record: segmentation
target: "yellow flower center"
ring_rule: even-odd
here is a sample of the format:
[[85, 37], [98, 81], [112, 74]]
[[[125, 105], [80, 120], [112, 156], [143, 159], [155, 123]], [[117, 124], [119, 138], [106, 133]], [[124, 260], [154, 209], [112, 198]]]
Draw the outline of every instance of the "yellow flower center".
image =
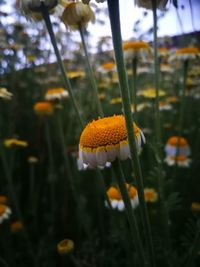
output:
[[186, 139], [182, 137], [174, 136], [172, 136], [172, 138], [171, 136], [167, 142], [167, 144], [171, 145], [172, 146], [179, 146], [177, 145], [182, 146], [188, 146], [188, 143]]
[[[80, 139], [80, 143], [81, 147], [93, 148], [97, 148], [103, 146], [111, 145], [115, 145], [121, 142], [122, 141], [127, 140], [127, 132], [126, 127], [125, 120], [123, 115], [115, 115], [111, 117], [107, 117], [93, 121], [86, 126], [81, 135]], [[140, 133], [140, 131], [138, 127], [134, 124], [134, 134], [138, 137]]]
[[147, 50], [151, 48], [149, 47], [148, 43], [141, 41], [137, 41], [135, 42], [130, 42], [124, 43], [123, 48], [125, 49], [123, 50], [127, 50], [131, 49], [134, 50], [147, 49]]

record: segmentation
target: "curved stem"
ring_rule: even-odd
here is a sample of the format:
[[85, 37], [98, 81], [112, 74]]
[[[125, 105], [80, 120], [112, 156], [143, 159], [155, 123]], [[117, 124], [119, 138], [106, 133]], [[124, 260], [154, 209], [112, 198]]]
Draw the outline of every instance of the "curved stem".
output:
[[80, 123], [82, 126], [82, 127], [84, 126], [84, 122], [83, 117], [80, 112], [72, 89], [71, 84], [66, 74], [66, 71], [60, 55], [57, 45], [56, 39], [54, 34], [53, 29], [50, 18], [48, 9], [45, 5], [45, 4], [41, 2], [41, 12], [43, 17], [46, 24], [47, 30], [48, 30], [51, 41], [52, 44], [56, 55], [57, 61], [58, 64], [61, 72], [65, 88], [69, 93], [73, 106], [75, 110]]
[[87, 65], [89, 74], [90, 81], [93, 89], [94, 91], [94, 95], [97, 106], [97, 109], [100, 116], [103, 117], [104, 114], [103, 113], [102, 107], [98, 96], [98, 90], [94, 75], [89, 58], [89, 57], [86, 45], [84, 36], [83, 29], [80, 24], [79, 29], [79, 30], [82, 42], [85, 55]]
[[135, 241], [134, 245], [137, 253], [138, 258], [138, 262], [142, 265], [139, 266], [146, 266], [145, 260], [143, 247], [139, 230], [135, 215], [131, 205], [130, 199], [126, 188], [126, 184], [123, 172], [121, 166], [120, 162], [119, 160], [115, 160], [112, 164], [115, 171], [115, 175], [118, 183], [122, 198], [124, 203], [127, 216], [130, 227], [131, 236], [132, 240], [136, 240]]
[[139, 198], [143, 224], [148, 248], [149, 256], [151, 260], [153, 266], [155, 266], [155, 258], [152, 237], [151, 230], [147, 208], [144, 197], [144, 190], [143, 181], [140, 163], [139, 161], [137, 148], [136, 141], [134, 137], [133, 126], [132, 114], [131, 109], [129, 91], [128, 82], [126, 74], [122, 47], [121, 32], [119, 14], [119, 0], [107, 0], [111, 26], [113, 43], [114, 47], [116, 62], [119, 78], [120, 87], [123, 105], [125, 118], [130, 150], [132, 166], [135, 172], [138, 195]]

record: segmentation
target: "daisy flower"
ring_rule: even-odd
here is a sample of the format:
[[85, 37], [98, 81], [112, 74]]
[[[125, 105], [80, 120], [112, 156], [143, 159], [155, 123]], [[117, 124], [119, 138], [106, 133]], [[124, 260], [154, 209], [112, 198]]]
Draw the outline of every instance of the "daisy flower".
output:
[[[80, 137], [79, 148], [79, 157], [82, 162], [89, 165], [89, 167], [105, 166], [106, 162], [113, 162], [117, 158], [124, 160], [130, 157], [130, 151], [128, 141], [125, 119], [123, 115], [114, 115], [114, 116], [102, 118], [93, 121], [87, 124], [82, 133]], [[134, 133], [138, 149], [140, 152], [142, 141], [146, 142], [142, 132], [134, 122], [133, 127]]]
[[168, 166], [173, 166], [177, 164], [180, 167], [189, 167], [191, 163], [191, 159], [188, 158], [188, 157], [181, 155], [177, 156], [167, 156], [164, 161], [165, 161]]
[[0, 204], [0, 224], [5, 220], [9, 218], [11, 214], [11, 209], [7, 206], [3, 204]]
[[167, 156], [176, 156], [177, 154], [177, 149], [178, 151], [178, 155], [182, 155], [186, 157], [190, 155], [191, 153], [191, 151], [188, 142], [185, 138], [177, 136], [173, 136], [168, 139], [165, 147], [165, 151]]
[[132, 60], [136, 58], [138, 58], [142, 60], [142, 61], [146, 61], [148, 56], [150, 55], [151, 49], [148, 43], [147, 43], [143, 41], [128, 41], [130, 42], [126, 42], [123, 44], [124, 56], [126, 60]]
[[69, 95], [67, 91], [63, 88], [50, 88], [52, 89], [48, 89], [45, 95], [45, 100], [49, 101], [53, 101], [65, 99], [69, 97]]

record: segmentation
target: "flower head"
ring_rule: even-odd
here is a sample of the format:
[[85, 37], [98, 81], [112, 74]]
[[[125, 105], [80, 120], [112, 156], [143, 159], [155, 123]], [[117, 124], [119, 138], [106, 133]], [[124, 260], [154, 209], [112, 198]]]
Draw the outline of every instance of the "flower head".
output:
[[141, 41], [128, 41], [130, 42], [125, 42], [123, 45], [125, 59], [128, 60], [133, 60], [134, 58], [138, 58], [144, 61], [147, 59], [148, 55], [150, 55], [151, 50], [149, 44], [145, 42]]
[[[130, 153], [127, 134], [125, 119], [123, 115], [114, 115], [114, 116], [102, 118], [91, 122], [87, 124], [82, 133], [80, 137], [79, 152], [79, 157], [83, 162], [91, 167], [101, 166], [105, 166], [106, 162], [111, 162], [118, 158], [122, 160], [125, 160], [130, 157]], [[140, 149], [142, 141], [145, 141], [142, 131], [138, 128], [136, 124], [133, 124], [134, 133], [138, 149]]]
[[[121, 196], [121, 194], [118, 188], [113, 186], [108, 189], [107, 194], [110, 201], [111, 205], [113, 209], [118, 209], [119, 211], [123, 211], [125, 208], [125, 206]], [[136, 208], [138, 205], [139, 204], [137, 191], [135, 187], [131, 185], [127, 184], [126, 183], [126, 187], [131, 201], [132, 208]]]
[[12, 233], [16, 233], [22, 230], [23, 229], [23, 225], [21, 221], [16, 221], [12, 223], [11, 222], [10, 229]]
[[178, 151], [178, 155], [182, 155], [187, 157], [188, 156], [191, 154], [190, 148], [188, 142], [185, 138], [178, 136], [171, 136], [167, 141], [167, 143], [165, 147], [165, 151], [168, 157], [169, 156], [176, 156]]
[[108, 62], [101, 64], [99, 68], [98, 67], [99, 72], [104, 73], [110, 72], [116, 70], [116, 67], [115, 62], [111, 61], [108, 61]]
[[184, 48], [181, 48], [176, 50], [176, 52], [172, 54], [169, 58], [169, 62], [175, 61], [178, 60], [182, 61], [187, 60], [192, 60], [196, 59], [200, 57], [200, 50], [196, 47], [188, 47]]
[[57, 5], [58, 1], [59, 0], [20, 0], [19, 2], [20, 6], [25, 13], [36, 12], [41, 12], [41, 4], [43, 3], [48, 9], [52, 9], [53, 8]]
[[78, 70], [74, 71], [70, 71], [66, 73], [68, 78], [71, 79], [77, 78], [81, 78], [85, 77], [85, 72], [81, 70]]
[[89, 5], [85, 5], [81, 2], [72, 2], [67, 4], [61, 17], [61, 19], [65, 25], [70, 27], [70, 28], [75, 30], [78, 29], [80, 28], [78, 27], [85, 28], [90, 21], [94, 23], [95, 21], [95, 17], [94, 13], [90, 7]]
[[9, 148], [16, 147], [27, 147], [28, 145], [27, 141], [15, 139], [16, 138], [12, 138], [10, 139], [5, 139], [3, 143], [5, 147]]
[[156, 189], [150, 188], [146, 188], [144, 189], [144, 193], [145, 201], [148, 202], [156, 202], [158, 199], [158, 193], [154, 190]]
[[0, 98], [7, 100], [11, 100], [11, 99], [13, 95], [13, 94], [9, 92], [6, 88], [0, 88]]
[[69, 253], [73, 251], [74, 247], [74, 242], [71, 240], [69, 239], [65, 239], [61, 241], [57, 244], [57, 252], [61, 255], [69, 254]]
[[[145, 97], [146, 98], [156, 98], [156, 89], [152, 88], [149, 88], [138, 92], [138, 95], [141, 96]], [[159, 97], [161, 97], [166, 95], [165, 91], [161, 90], [160, 88], [158, 92]]]
[[11, 209], [7, 206], [3, 204], [0, 204], [0, 224], [5, 220], [9, 218], [11, 214]]
[[38, 159], [39, 160], [37, 157], [33, 156], [29, 156], [28, 159], [28, 163], [30, 164], [34, 164], [38, 163]]
[[50, 101], [62, 100], [63, 99], [68, 98], [69, 95], [67, 91], [63, 88], [50, 88], [52, 89], [48, 89], [45, 95], [45, 100]]
[[191, 210], [194, 212], [200, 212], [200, 203], [198, 202], [193, 202], [191, 205]]
[[[142, 7], [148, 9], [152, 9], [152, 1], [150, 0], [135, 0], [135, 2], [138, 7]], [[162, 10], [165, 9], [166, 5], [168, 1], [169, 0], [157, 0], [157, 8]]]
[[34, 106], [33, 108], [36, 114], [41, 116], [45, 116], [52, 115], [54, 110], [54, 108], [53, 104], [49, 102], [44, 101], [42, 102], [37, 102]]

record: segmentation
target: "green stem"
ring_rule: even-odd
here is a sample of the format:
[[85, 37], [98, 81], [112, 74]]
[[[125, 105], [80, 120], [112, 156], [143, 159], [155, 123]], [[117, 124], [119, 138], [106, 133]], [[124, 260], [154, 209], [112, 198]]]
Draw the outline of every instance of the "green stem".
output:
[[76, 203], [77, 204], [78, 202], [76, 192], [73, 181], [72, 177], [71, 168], [69, 162], [69, 158], [67, 152], [67, 145], [66, 147], [64, 132], [62, 122], [60, 116], [60, 114], [56, 114], [57, 116], [57, 122], [58, 130], [60, 138], [62, 151], [64, 160], [64, 163], [68, 179], [68, 184], [70, 188], [72, 195], [73, 199]]
[[136, 57], [132, 60], [132, 64], [133, 80], [133, 86], [132, 91], [133, 89], [133, 96], [134, 112], [134, 117], [137, 118], [137, 57]]
[[87, 65], [89, 74], [90, 81], [93, 89], [94, 91], [94, 95], [97, 106], [97, 109], [100, 116], [103, 117], [104, 115], [100, 101], [98, 95], [98, 90], [97, 85], [95, 79], [94, 73], [92, 69], [86, 45], [83, 30], [83, 29], [80, 24], [79, 26], [79, 30], [82, 42], [85, 55]]
[[56, 175], [54, 162], [52, 146], [50, 134], [49, 125], [48, 120], [45, 121], [46, 138], [48, 154], [49, 164], [49, 179], [48, 181], [50, 185], [50, 189], [51, 203], [52, 223], [53, 227], [54, 226], [55, 218], [55, 214], [56, 202], [55, 183]]
[[138, 262], [142, 265], [139, 266], [146, 266], [146, 262], [145, 260], [143, 247], [139, 230], [135, 215], [131, 205], [130, 199], [126, 188], [126, 184], [123, 172], [121, 166], [120, 162], [119, 160], [115, 160], [112, 164], [115, 171], [115, 174], [119, 187], [122, 197], [124, 203], [127, 216], [130, 227], [130, 229], [132, 240], [136, 241], [135, 242], [135, 247], [137, 254], [138, 258]]
[[84, 126], [84, 122], [83, 117], [80, 112], [72, 89], [71, 84], [66, 74], [66, 72], [65, 67], [63, 63], [58, 49], [56, 40], [51, 22], [48, 9], [45, 5], [45, 4], [41, 2], [41, 12], [43, 17], [46, 24], [47, 30], [48, 30], [51, 41], [52, 44], [57, 58], [57, 62], [59, 66], [62, 76], [65, 88], [69, 93], [73, 106], [75, 110], [80, 123], [82, 126], [82, 127]]
[[152, 266], [155, 266], [155, 258], [152, 237], [151, 230], [147, 208], [146, 203], [144, 197], [144, 190], [143, 181], [140, 163], [139, 161], [137, 148], [136, 141], [134, 137], [132, 115], [130, 101], [128, 83], [126, 74], [122, 48], [121, 33], [119, 14], [119, 0], [108, 0], [107, 2], [108, 4], [109, 14], [111, 26], [113, 43], [114, 46], [115, 56], [119, 78], [120, 87], [122, 99], [127, 131], [129, 144], [130, 149], [132, 166], [134, 170], [135, 174], [139, 200], [140, 202], [140, 206], [142, 214], [142, 220], [144, 227], [150, 259], [151, 259]]
[[154, 70], [154, 87], [156, 91], [155, 108], [155, 119], [156, 141], [156, 145], [155, 150], [158, 167], [158, 178], [157, 180], [158, 184], [158, 188], [160, 200], [161, 211], [161, 215], [163, 230], [164, 238], [166, 246], [165, 256], [166, 260], [166, 262], [169, 266], [173, 265], [171, 263], [171, 259], [170, 255], [171, 251], [171, 246], [170, 235], [169, 226], [168, 221], [169, 223], [169, 217], [165, 199], [165, 194], [164, 189], [162, 169], [162, 161], [161, 140], [161, 132], [160, 121], [159, 100], [159, 64], [157, 52], [157, 1], [155, 0], [151, 0], [152, 4], [153, 14], [153, 34], [154, 38], [153, 45]]

